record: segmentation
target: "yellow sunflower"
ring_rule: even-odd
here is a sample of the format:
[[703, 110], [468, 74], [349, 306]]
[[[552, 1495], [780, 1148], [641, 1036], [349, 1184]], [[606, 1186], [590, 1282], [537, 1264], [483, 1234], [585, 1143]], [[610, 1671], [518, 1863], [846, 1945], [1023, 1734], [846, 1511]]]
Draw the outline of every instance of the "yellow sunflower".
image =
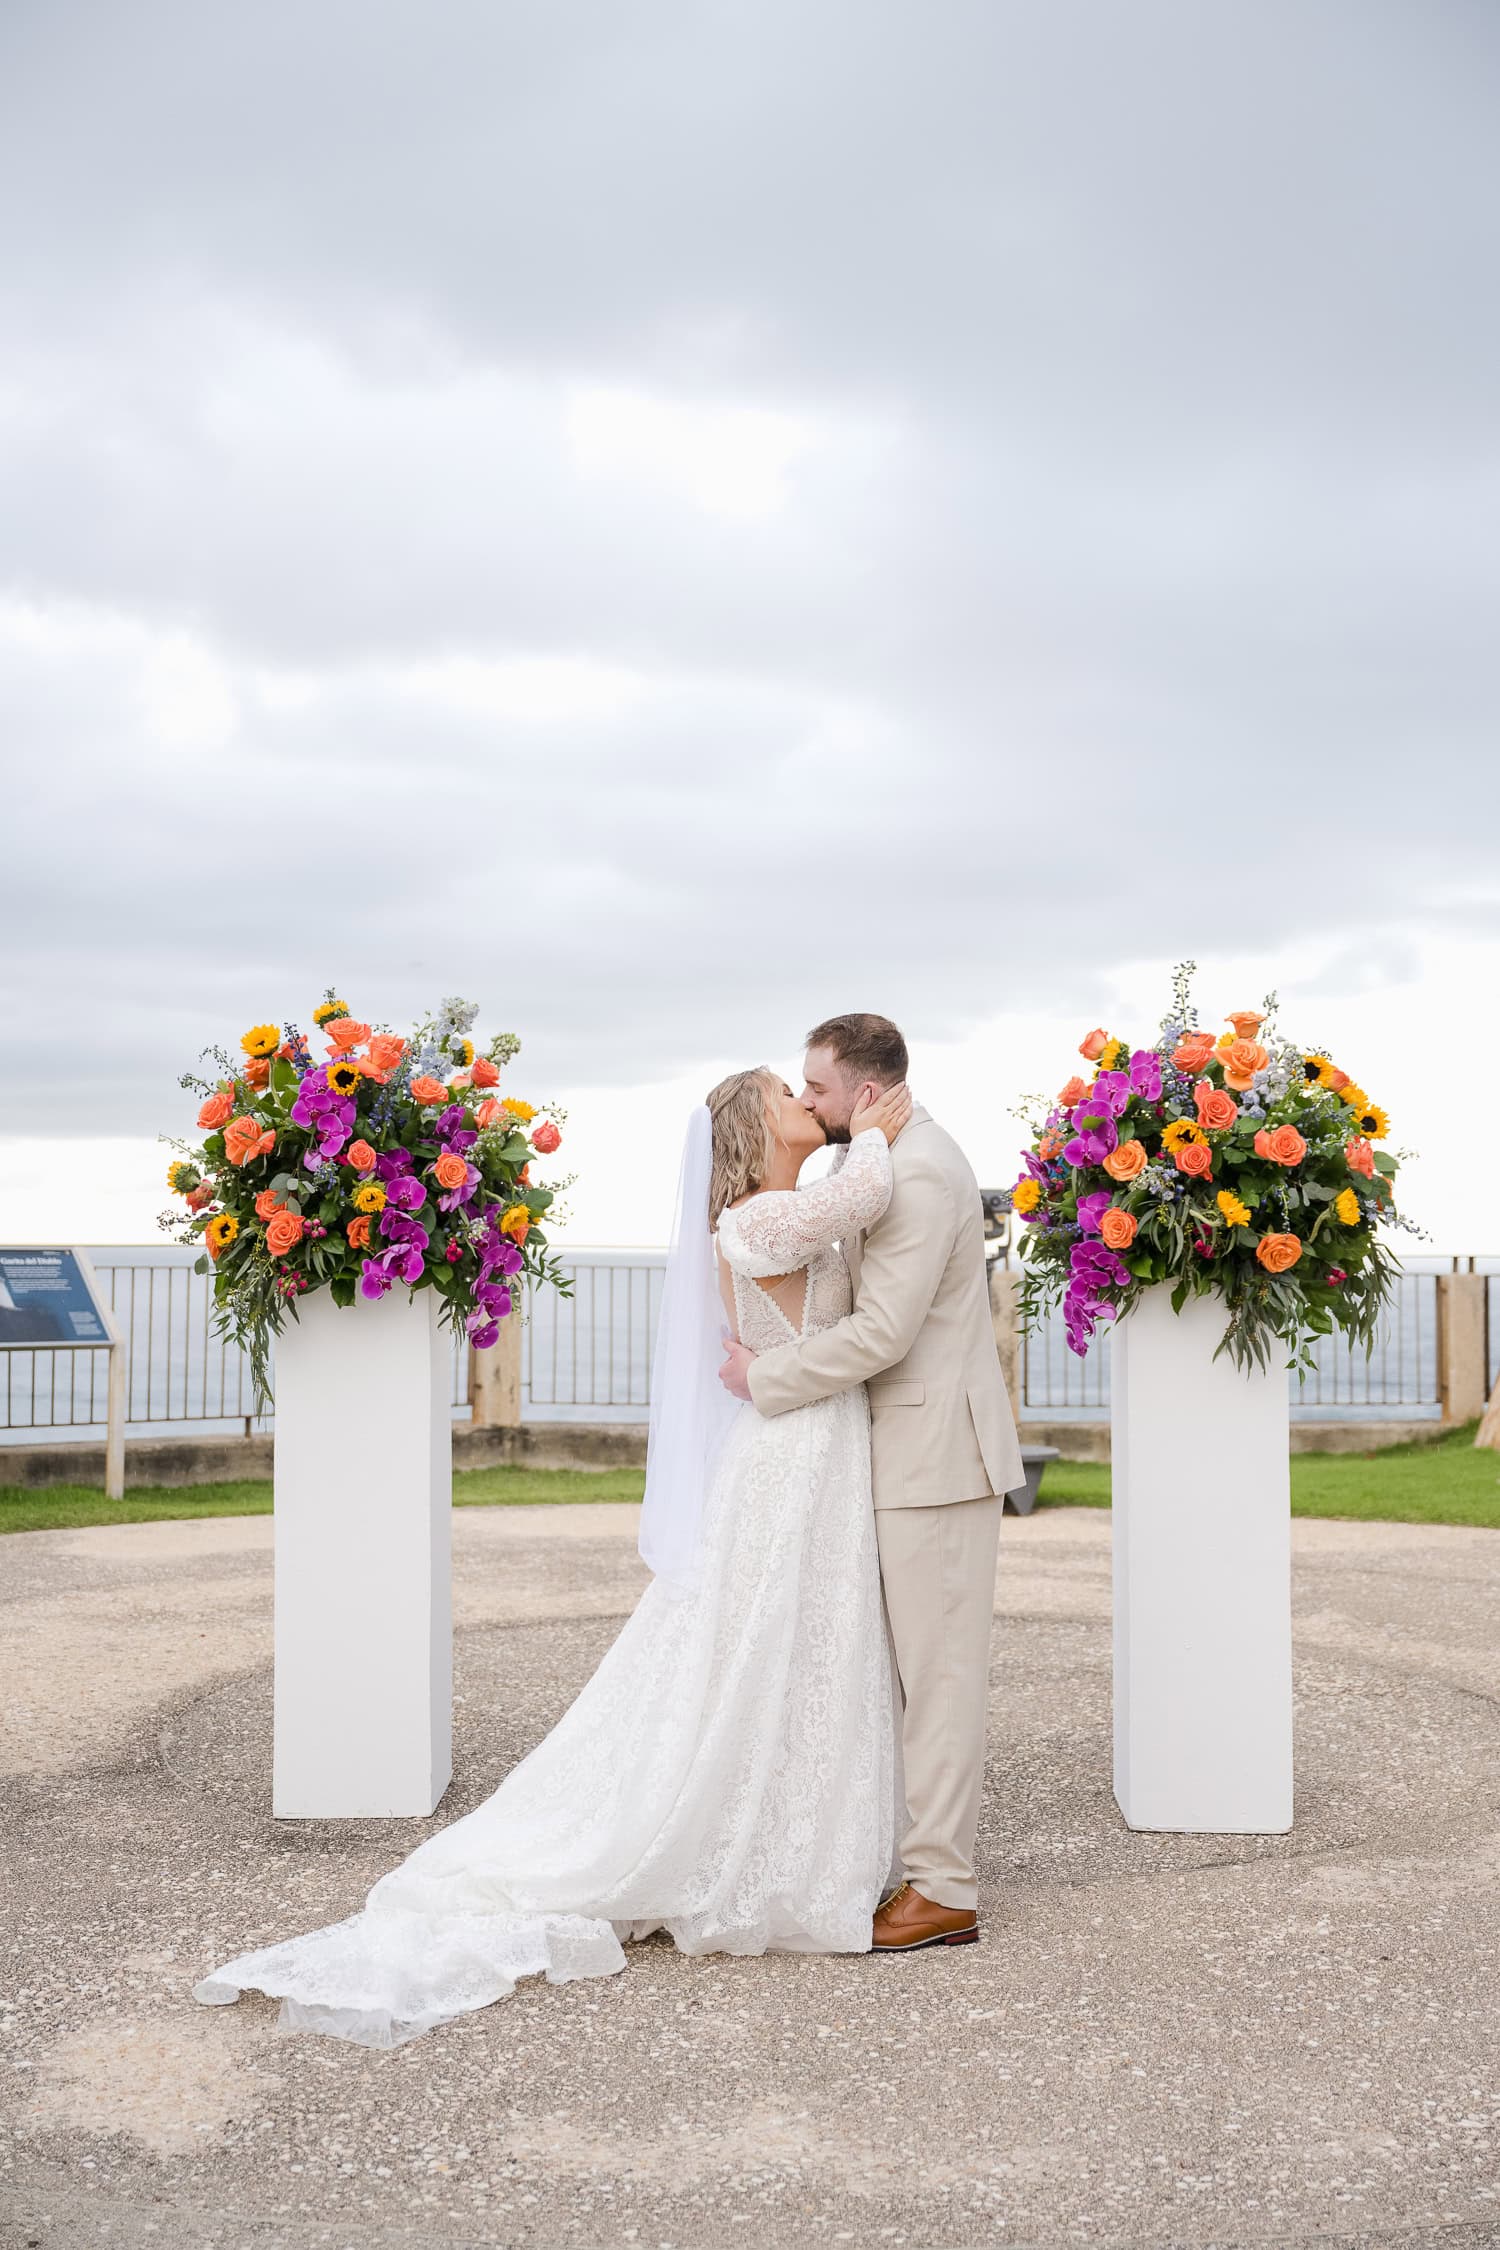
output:
[[1360, 1107], [1356, 1119], [1360, 1133], [1369, 1140], [1375, 1141], [1385, 1138], [1389, 1131], [1389, 1119], [1387, 1113], [1376, 1104], [1366, 1101]]
[[225, 1212], [217, 1215], [209, 1224], [205, 1231], [209, 1240], [221, 1251], [234, 1241], [239, 1231], [238, 1222], [232, 1214]]
[[1362, 1088], [1351, 1082], [1340, 1090], [1340, 1095], [1343, 1102], [1352, 1109], [1357, 1111], [1369, 1107], [1369, 1097]]
[[330, 1089], [342, 1096], [351, 1096], [357, 1091], [362, 1075], [357, 1065], [347, 1059], [342, 1059], [329, 1065], [326, 1072], [326, 1081]]
[[1106, 1042], [1097, 1059], [1099, 1070], [1110, 1070], [1114, 1068], [1124, 1050], [1124, 1042], [1116, 1037]]
[[475, 1047], [472, 1040], [466, 1037], [456, 1043], [461, 1057], [461, 1067], [466, 1069], [472, 1067], [475, 1057]]
[[1237, 1195], [1227, 1189], [1219, 1192], [1216, 1199], [1218, 1207], [1227, 1225], [1231, 1228], [1248, 1226], [1251, 1216], [1249, 1208]]
[[1204, 1129], [1190, 1119], [1180, 1118], [1169, 1124], [1162, 1136], [1162, 1147], [1166, 1153], [1174, 1155], [1181, 1146], [1190, 1141], [1207, 1142], [1208, 1136]]
[[1330, 1058], [1320, 1053], [1305, 1053], [1302, 1058], [1305, 1082], [1310, 1086], [1315, 1085], [1325, 1090], [1329, 1087], [1335, 1069]]
[[259, 1058], [271, 1055], [281, 1043], [281, 1032], [279, 1027], [273, 1024], [262, 1024], [253, 1027], [243, 1035], [240, 1042], [242, 1050], [250, 1057]]
[[334, 1020], [347, 1017], [349, 1013], [347, 1006], [341, 999], [331, 999], [319, 1005], [313, 1012], [313, 1022], [320, 1027]]
[[500, 1106], [508, 1114], [522, 1123], [530, 1123], [537, 1114], [534, 1107], [523, 1100], [515, 1098], [505, 1098]]
[[387, 1198], [385, 1188], [376, 1182], [367, 1182], [355, 1191], [353, 1199], [356, 1210], [362, 1213], [377, 1213], [384, 1208]]
[[199, 1184], [200, 1175], [196, 1167], [188, 1162], [179, 1160], [169, 1165], [167, 1172], [167, 1183], [172, 1192], [186, 1194]]
[[1334, 1211], [1341, 1224], [1345, 1226], [1353, 1226], [1359, 1223], [1361, 1212], [1358, 1198], [1354, 1190], [1346, 1187], [1336, 1198], [1334, 1204]]

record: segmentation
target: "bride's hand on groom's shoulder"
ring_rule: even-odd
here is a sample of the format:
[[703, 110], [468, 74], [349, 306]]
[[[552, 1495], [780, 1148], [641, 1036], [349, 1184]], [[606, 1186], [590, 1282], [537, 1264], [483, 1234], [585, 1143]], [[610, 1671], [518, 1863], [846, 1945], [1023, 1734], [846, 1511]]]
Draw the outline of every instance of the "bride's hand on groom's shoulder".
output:
[[871, 1084], [862, 1089], [859, 1100], [850, 1117], [849, 1131], [851, 1136], [872, 1128], [881, 1130], [889, 1146], [910, 1120], [913, 1104], [909, 1088], [903, 1083], [886, 1089]]

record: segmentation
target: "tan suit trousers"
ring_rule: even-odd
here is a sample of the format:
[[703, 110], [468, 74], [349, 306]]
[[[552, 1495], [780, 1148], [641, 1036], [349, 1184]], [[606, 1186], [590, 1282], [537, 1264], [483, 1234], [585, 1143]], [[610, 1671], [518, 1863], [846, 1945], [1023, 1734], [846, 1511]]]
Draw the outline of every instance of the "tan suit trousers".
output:
[[887, 1623], [903, 1702], [901, 1721], [907, 1825], [899, 1850], [904, 1874], [922, 1895], [945, 1907], [968, 1909], [977, 1905], [974, 1853], [984, 1765], [990, 1648], [1002, 1496], [989, 1495], [948, 1505], [884, 1508], [875, 1512]]

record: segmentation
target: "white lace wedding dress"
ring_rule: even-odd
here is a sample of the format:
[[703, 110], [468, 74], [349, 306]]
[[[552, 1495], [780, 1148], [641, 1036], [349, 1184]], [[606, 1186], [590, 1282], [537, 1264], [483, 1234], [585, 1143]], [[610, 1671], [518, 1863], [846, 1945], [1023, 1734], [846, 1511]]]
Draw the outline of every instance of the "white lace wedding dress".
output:
[[[363, 1908], [340, 1922], [230, 1959], [193, 1988], [199, 2002], [226, 2005], [247, 1988], [282, 1997], [281, 2025], [389, 2048], [511, 1993], [518, 1977], [544, 1973], [552, 1982], [614, 1973], [626, 1965], [621, 1943], [664, 1929], [684, 1952], [867, 1951], [873, 1912], [892, 1867], [898, 1770], [871, 1494], [867, 1397], [859, 1387], [770, 1420], [745, 1405], [731, 1425], [705, 1510], [699, 1590], [683, 1597], [654, 1580], [596, 1672], [563, 1719], [480, 1806], [426, 1840], [369, 1891]], [[850, 1280], [837, 1240], [881, 1216], [892, 1192], [889, 1152], [880, 1132], [856, 1137], [837, 1171], [798, 1193], [767, 1193], [723, 1214], [717, 1238], [732, 1276], [740, 1339], [760, 1350], [832, 1324], [850, 1310]], [[805, 1272], [800, 1329], [756, 1278]]]

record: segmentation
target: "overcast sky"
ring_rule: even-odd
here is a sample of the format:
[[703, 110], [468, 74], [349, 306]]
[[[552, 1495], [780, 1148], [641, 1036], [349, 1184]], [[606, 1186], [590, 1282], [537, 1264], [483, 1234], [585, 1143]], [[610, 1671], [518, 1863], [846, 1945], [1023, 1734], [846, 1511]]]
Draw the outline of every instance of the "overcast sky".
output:
[[308, 1009], [331, 979], [360, 1013], [397, 1024], [454, 991], [526, 1041], [514, 1087], [568, 1100], [577, 1240], [660, 1239], [683, 1104], [725, 1066], [768, 1058], [790, 1071], [812, 1018], [851, 1005], [895, 1014], [987, 1177], [1014, 1176], [1016, 1095], [1067, 1076], [1080, 1032], [1121, 1005], [1149, 1033], [1175, 957], [1199, 958], [1205, 1015], [1251, 1004], [1279, 980], [1293, 1032], [1366, 1044], [1340, 1056], [1425, 1153], [1411, 1193], [1443, 1249], [1500, 1249], [1500, 1225], [1438, 1071], [1464, 1057], [1467, 1120], [1500, 1083], [1481, 1043], [1500, 968], [1495, 759], [1500, 571], [1500, 17], [1489, 0], [1154, 0], [562, 5], [7, 0], [0, 17], [0, 716], [7, 765], [0, 1225], [7, 1234], [147, 1240], [160, 1200], [157, 1134], [185, 1121], [175, 1079], [207, 1041]]

